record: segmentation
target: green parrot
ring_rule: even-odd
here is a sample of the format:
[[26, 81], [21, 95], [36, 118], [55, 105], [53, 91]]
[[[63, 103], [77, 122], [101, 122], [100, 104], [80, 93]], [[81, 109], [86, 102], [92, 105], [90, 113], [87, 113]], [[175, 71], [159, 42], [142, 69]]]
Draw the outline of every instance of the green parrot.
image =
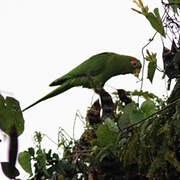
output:
[[105, 52], [103, 53], [97, 54], [91, 57], [69, 72], [63, 76], [57, 79], [50, 84], [50, 86], [54, 86], [61, 85], [54, 90], [31, 105], [27, 107], [22, 111], [24, 111], [37, 104], [45, 100], [55, 96], [64, 92], [73, 87], [81, 86], [87, 88], [95, 89], [98, 88], [102, 88], [107, 80], [114, 76], [122, 74], [127, 74], [131, 73], [138, 77], [141, 68], [141, 64], [139, 60], [135, 58], [130, 56], [120, 55], [115, 53], [109, 52]]

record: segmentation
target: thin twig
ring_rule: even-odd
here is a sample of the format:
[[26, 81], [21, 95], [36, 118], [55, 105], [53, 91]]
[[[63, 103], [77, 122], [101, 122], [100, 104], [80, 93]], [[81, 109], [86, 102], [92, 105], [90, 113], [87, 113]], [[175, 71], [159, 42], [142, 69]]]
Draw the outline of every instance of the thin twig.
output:
[[[60, 126], [58, 131], [62, 134], [62, 130], [63, 132], [63, 136], [65, 133], [67, 137], [68, 136], [71, 140], [75, 140], [62, 128]], [[66, 137], [66, 139], [67, 139], [67, 138]]]
[[[143, 46], [141, 51], [142, 53], [143, 59], [142, 72], [141, 82], [140, 91], [142, 90], [143, 84], [143, 78], [144, 74], [145, 62], [144, 50], [154, 39], [157, 33], [158, 32], [156, 32], [146, 45]], [[138, 98], [138, 105], [139, 103], [139, 96]]]
[[[77, 119], [78, 116], [79, 118], [84, 125], [85, 125], [83, 121], [80, 119], [84, 119], [82, 115], [81, 115], [79, 111], [80, 110], [76, 111], [76, 113], [73, 125], [73, 139], [75, 139], [75, 127]], [[80, 114], [80, 115], [79, 116], [79, 114]]]
[[54, 144], [58, 146], [58, 145], [55, 141], [45, 134], [42, 134]]

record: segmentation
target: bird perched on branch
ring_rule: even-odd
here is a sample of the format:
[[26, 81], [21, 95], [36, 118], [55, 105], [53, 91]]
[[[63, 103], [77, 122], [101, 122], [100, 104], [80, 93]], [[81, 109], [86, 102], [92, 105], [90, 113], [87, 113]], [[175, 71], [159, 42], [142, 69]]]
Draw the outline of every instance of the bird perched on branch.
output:
[[93, 56], [88, 59], [79, 65], [63, 76], [57, 79], [50, 84], [50, 86], [58, 86], [57, 88], [31, 105], [27, 107], [22, 111], [24, 111], [37, 104], [45, 100], [55, 96], [64, 92], [73, 87], [81, 86], [87, 88], [94, 89], [98, 88], [102, 88], [106, 82], [108, 80], [112, 77], [118, 75], [128, 74], [130, 73], [136, 75], [134, 76], [138, 76], [139, 73], [141, 68], [141, 64], [139, 60], [131, 56], [121, 55], [115, 53], [109, 52], [105, 52]]

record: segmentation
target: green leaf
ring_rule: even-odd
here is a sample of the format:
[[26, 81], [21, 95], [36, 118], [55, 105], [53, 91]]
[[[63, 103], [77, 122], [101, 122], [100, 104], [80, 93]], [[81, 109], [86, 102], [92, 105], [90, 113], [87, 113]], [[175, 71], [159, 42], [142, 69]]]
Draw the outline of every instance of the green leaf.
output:
[[117, 138], [117, 133], [109, 129], [110, 128], [106, 125], [103, 124], [99, 126], [96, 132], [97, 137], [97, 141], [95, 142], [100, 146], [106, 146], [112, 144], [114, 144], [116, 142]]
[[158, 8], [155, 8], [154, 10], [154, 14], [151, 12], [147, 12], [143, 13], [145, 16], [149, 21], [153, 28], [163, 36], [165, 37], [165, 34], [162, 20], [161, 19]]
[[0, 129], [9, 135], [10, 135], [11, 129], [15, 127], [17, 131], [17, 135], [19, 136], [24, 130], [24, 121], [20, 107], [19, 102], [15, 99], [11, 97], [7, 97], [5, 100], [0, 94]]
[[[139, 110], [137, 109], [137, 105], [133, 102], [125, 106], [123, 113], [118, 123], [121, 129], [124, 129], [125, 128], [132, 123], [138, 122], [139, 121], [143, 119], [144, 118], [144, 114]], [[125, 125], [123, 128], [122, 125]]]
[[21, 166], [26, 172], [30, 174], [30, 176], [32, 176], [31, 161], [31, 156], [29, 152], [27, 151], [23, 151], [25, 152], [20, 152], [18, 156], [18, 161]]
[[135, 109], [134, 109], [130, 115], [130, 121], [131, 123], [135, 123], [143, 119], [144, 119], [144, 115], [143, 112], [139, 111], [141, 110]]
[[148, 72], [147, 77], [150, 81], [152, 83], [154, 76], [156, 68], [156, 62], [149, 62], [148, 67]]
[[156, 112], [156, 107], [154, 102], [150, 100], [147, 100], [142, 103], [140, 108], [144, 113], [146, 117], [150, 115], [155, 112]]
[[131, 124], [130, 119], [130, 114], [135, 107], [136, 106], [134, 102], [127, 104], [123, 110], [123, 113], [118, 121], [118, 125], [121, 129], [122, 130], [126, 128]]
[[104, 124], [108, 126], [109, 129], [113, 131], [118, 133], [119, 131], [119, 129], [116, 123], [113, 123], [115, 122], [111, 119], [110, 118], [106, 118], [104, 121]]
[[161, 19], [158, 8], [155, 8], [154, 11], [154, 13], [159, 22], [161, 22]]

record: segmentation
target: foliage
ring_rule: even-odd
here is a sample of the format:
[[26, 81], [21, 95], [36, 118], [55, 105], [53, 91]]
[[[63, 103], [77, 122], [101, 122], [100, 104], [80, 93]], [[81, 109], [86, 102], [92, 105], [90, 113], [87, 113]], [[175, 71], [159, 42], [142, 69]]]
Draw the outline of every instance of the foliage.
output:
[[8, 96], [5, 100], [0, 94], [0, 129], [6, 133], [6, 134], [10, 135], [11, 132], [13, 127], [15, 127], [17, 131], [17, 135], [20, 135], [24, 130], [24, 122], [21, 110], [19, 104], [19, 102], [13, 98], [9, 97]]
[[[172, 115], [171, 111], [174, 105], [179, 107], [179, 103], [170, 104], [168, 108], [164, 108], [165, 100], [163, 100], [151, 93], [141, 91], [127, 92], [127, 95], [130, 98], [139, 94], [144, 100], [139, 109], [134, 101], [130, 102], [126, 105], [122, 100], [121, 102], [115, 92], [114, 113], [115, 117], [113, 118], [106, 117], [103, 121], [96, 121], [92, 123], [93, 112], [90, 117], [88, 112], [86, 118], [87, 126], [84, 132], [78, 141], [74, 141], [65, 139], [65, 135], [61, 133], [62, 138], [59, 144], [63, 145], [64, 152], [62, 158], [56, 153], [52, 153], [50, 149], [48, 152], [41, 148], [41, 142], [43, 138], [35, 138], [39, 144], [34, 148], [32, 147], [20, 154], [18, 159], [21, 165], [32, 177], [31, 179], [38, 179], [42, 178], [49, 179], [84, 179], [163, 179], [177, 179], [180, 174], [180, 155], [179, 151], [180, 147], [179, 138], [180, 133], [178, 125], [179, 110], [176, 110], [176, 115]], [[33, 175], [31, 168], [28, 167], [34, 164], [35, 169]], [[94, 110], [94, 115], [98, 120], [99, 118]], [[42, 137], [41, 133], [35, 134]], [[146, 121], [140, 121], [147, 117]], [[92, 120], [89, 122], [89, 117]]]
[[[144, 55], [144, 50], [154, 39], [158, 32], [164, 38], [168, 37], [168, 38], [172, 37], [172, 42], [176, 42], [178, 45], [177, 49], [180, 48], [180, 43], [179, 38], [180, 40], [179, 30], [179, 26], [180, 22], [179, 17], [180, 5], [180, 1], [178, 0], [168, 0], [168, 2], [164, 0], [161, 1], [162, 7], [164, 10], [164, 14], [160, 15], [158, 7], [154, 9], [153, 12], [149, 12], [149, 7], [144, 5], [142, 1], [143, 0], [133, 0], [133, 1], [137, 6], [140, 10], [138, 10], [134, 8], [132, 8], [132, 10], [146, 17], [146, 18], [150, 23], [153, 28], [156, 32], [152, 38], [150, 38], [149, 42], [142, 48], [142, 52], [144, 60], [146, 59], [148, 62], [148, 68], [147, 77], [150, 81], [152, 83], [155, 73], [156, 70], [162, 71], [157, 66], [157, 58], [156, 60], [157, 53], [150, 53], [148, 49], [146, 49], [146, 58]], [[174, 69], [173, 61], [175, 60], [176, 53], [179, 56], [177, 50], [175, 54], [175, 52], [174, 52], [171, 65], [172, 65]], [[166, 63], [165, 62], [164, 65], [164, 69], [166, 65]], [[143, 74], [144, 72], [144, 64], [143, 66]], [[165, 71], [167, 71], [166, 68]]]
[[15, 99], [11, 97], [2, 98], [4, 97], [0, 95], [0, 129], [6, 133], [9, 137], [9, 158], [8, 162], [1, 162], [2, 169], [5, 175], [10, 178], [14, 178], [19, 175], [19, 171], [17, 170], [15, 166], [16, 162], [18, 147], [18, 137], [24, 130], [24, 121], [20, 107], [19, 102]]
[[153, 12], [149, 12], [149, 10], [148, 6], [144, 6], [143, 2], [140, 0], [137, 1], [135, 0], [134, 1], [141, 10], [142, 11], [137, 10], [133, 8], [131, 9], [139, 13], [140, 14], [144, 15], [150, 23], [153, 28], [163, 36], [165, 37], [165, 33], [162, 20], [159, 13], [159, 9], [157, 8], [155, 8]]
[[147, 53], [146, 60], [149, 61], [148, 68], [148, 73], [147, 77], [151, 82], [152, 83], [154, 75], [157, 65], [157, 61], [156, 56], [158, 54], [154, 53], [151, 53], [150, 55], [150, 53], [147, 49], [146, 51]]

